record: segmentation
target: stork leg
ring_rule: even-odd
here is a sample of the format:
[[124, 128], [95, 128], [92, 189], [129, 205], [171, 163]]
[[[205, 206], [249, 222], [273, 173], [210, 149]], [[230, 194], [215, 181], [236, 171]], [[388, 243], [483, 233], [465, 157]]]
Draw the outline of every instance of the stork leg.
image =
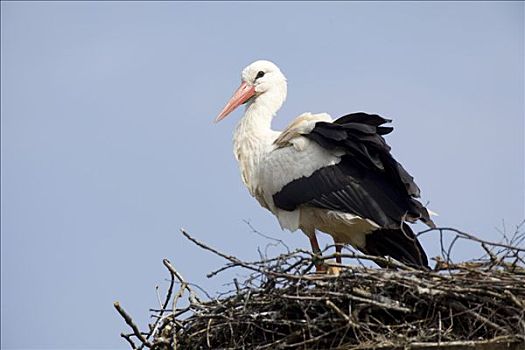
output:
[[[314, 231], [313, 235], [308, 235], [312, 249], [313, 253], [316, 255], [321, 256], [321, 251]], [[324, 263], [323, 261], [317, 261], [315, 262], [316, 272], [321, 273], [323, 273], [327, 271], [327, 267]]]
[[314, 253], [315, 254], [321, 255], [321, 251], [319, 245], [319, 244], [315, 235], [309, 237], [311, 246]]
[[343, 245], [340, 243], [334, 242], [336, 251], [336, 263], [338, 264], [342, 264], [342, 259], [341, 254]]
[[[343, 244], [334, 241], [336, 252], [335, 256], [337, 265], [342, 265], [342, 260], [341, 253], [343, 245]], [[341, 272], [341, 266], [337, 266], [329, 265], [326, 271], [327, 274], [332, 275], [339, 276]]]

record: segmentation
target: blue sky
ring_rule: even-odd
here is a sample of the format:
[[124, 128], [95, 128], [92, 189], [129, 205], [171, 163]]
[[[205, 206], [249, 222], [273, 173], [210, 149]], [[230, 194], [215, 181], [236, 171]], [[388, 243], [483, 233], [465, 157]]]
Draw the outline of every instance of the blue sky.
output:
[[[308, 240], [300, 233], [281, 232], [275, 219], [258, 205], [243, 186], [232, 152], [231, 135], [240, 110], [216, 126], [211, 122], [238, 85], [241, 69], [256, 59], [269, 59], [278, 64], [289, 80], [289, 98], [273, 123], [278, 129], [303, 112], [328, 112], [334, 117], [355, 111], [375, 112], [394, 120], [395, 132], [387, 137], [395, 156], [411, 172], [422, 189], [423, 201], [440, 214], [436, 223], [472, 232], [487, 239], [499, 240], [501, 230], [512, 231], [524, 218], [524, 2], [285, 3], [75, 2], [1, 2], [1, 348], [127, 348], [119, 333], [127, 328], [111, 305], [117, 299], [145, 328], [149, 308], [157, 305], [154, 285], [166, 286], [163, 258], [169, 258], [187, 279], [211, 291], [225, 290], [229, 275], [206, 279], [206, 273], [220, 266], [223, 261], [196, 248], [178, 233], [182, 226], [195, 236], [239, 258], [254, 259], [267, 242], [251, 232], [244, 219], [260, 231], [285, 240], [290, 247], [308, 248]], [[439, 253], [437, 236], [424, 236], [423, 244], [431, 257]], [[478, 256], [481, 252], [466, 244], [460, 245], [456, 257], [464, 259]]]

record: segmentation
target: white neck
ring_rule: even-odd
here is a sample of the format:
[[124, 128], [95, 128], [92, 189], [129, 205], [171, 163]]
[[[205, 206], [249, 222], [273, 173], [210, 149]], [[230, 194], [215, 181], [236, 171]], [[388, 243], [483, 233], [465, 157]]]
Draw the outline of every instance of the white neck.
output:
[[246, 109], [244, 115], [238, 123], [234, 135], [234, 140], [238, 138], [251, 137], [264, 138], [267, 133], [271, 131], [271, 123], [275, 112], [270, 109], [265, 105], [258, 103], [255, 101], [246, 105]]
[[282, 104], [282, 101], [276, 101], [269, 96], [259, 96], [264, 98], [257, 98], [248, 104], [244, 115], [237, 125], [233, 138], [234, 144], [234, 154], [239, 163], [240, 168], [243, 181], [252, 195], [256, 195], [258, 186], [257, 177], [257, 170], [260, 162], [266, 153], [270, 150], [277, 133], [271, 129], [271, 124], [273, 117]]

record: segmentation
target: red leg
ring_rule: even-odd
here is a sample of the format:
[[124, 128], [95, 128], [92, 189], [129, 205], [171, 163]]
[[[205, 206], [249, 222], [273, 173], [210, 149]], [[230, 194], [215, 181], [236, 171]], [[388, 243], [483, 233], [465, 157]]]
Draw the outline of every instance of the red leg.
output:
[[312, 247], [312, 251], [316, 254], [321, 254], [321, 250], [320, 249], [319, 244], [315, 235], [315, 233], [313, 236], [309, 237], [311, 246]]
[[342, 259], [341, 254], [342, 248], [342, 244], [335, 243], [336, 253], [336, 261], [338, 264], [342, 264]]
[[[321, 256], [321, 251], [315, 233], [314, 235], [310, 236], [309, 237], [312, 250], [315, 255], [317, 255]], [[327, 268], [323, 261], [319, 262], [315, 262], [316, 272], [326, 272]]]

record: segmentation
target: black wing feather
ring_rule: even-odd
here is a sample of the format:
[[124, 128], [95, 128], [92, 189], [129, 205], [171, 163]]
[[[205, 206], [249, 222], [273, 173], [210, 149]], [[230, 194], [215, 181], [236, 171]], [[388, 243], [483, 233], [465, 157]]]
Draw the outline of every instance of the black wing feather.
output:
[[[361, 249], [367, 254], [382, 256], [389, 256], [405, 264], [415, 266], [420, 266], [429, 269], [428, 264], [428, 259], [420, 243], [409, 226], [405, 222], [400, 229], [380, 229], [366, 235], [366, 248]], [[381, 267], [386, 267], [386, 265], [378, 262]]]
[[291, 211], [302, 205], [346, 212], [374, 221], [381, 228], [366, 235], [365, 247], [357, 247], [368, 254], [391, 257], [406, 264], [428, 268], [428, 261], [424, 251], [414, 234], [405, 221], [412, 222], [419, 219], [431, 227], [435, 226], [429, 216], [428, 212], [418, 200], [420, 191], [413, 178], [390, 154], [390, 148], [382, 136], [391, 132], [394, 128], [381, 126], [390, 121], [379, 116], [360, 112], [341, 117], [332, 123], [318, 122], [310, 133], [303, 135], [328, 150], [341, 150], [345, 153], [338, 164], [321, 168], [309, 176], [297, 179], [286, 185], [272, 197], [277, 208]]
[[347, 212], [372, 220], [384, 228], [394, 229], [399, 227], [403, 221], [414, 221], [419, 219], [431, 226], [435, 226], [423, 205], [415, 199], [419, 196], [419, 189], [410, 175], [390, 154], [390, 148], [381, 135], [391, 132], [392, 128], [380, 126], [391, 121], [379, 116], [360, 112], [341, 117], [332, 123], [318, 122], [310, 133], [303, 135], [316, 142], [322, 147], [331, 150], [338, 149], [346, 152], [340, 163], [319, 169], [311, 175], [293, 181], [285, 186], [273, 196], [275, 206], [285, 210], [294, 210], [300, 205], [305, 205]]
[[375, 114], [370, 114], [362, 112], [355, 112], [357, 113], [352, 113], [339, 118], [333, 124], [341, 124], [358, 123], [376, 126], [378, 126], [392, 121]]
[[[322, 168], [308, 177], [303, 177], [288, 184], [279, 192], [273, 196], [276, 206], [285, 210], [295, 210], [298, 206], [303, 204], [326, 209], [347, 212], [372, 220], [382, 227], [389, 228], [398, 228], [405, 213], [413, 206], [410, 202], [414, 200], [395, 187], [389, 186], [389, 180], [376, 171], [367, 171], [362, 167], [356, 165], [349, 156], [344, 156], [341, 162], [336, 165]], [[418, 215], [417, 210], [410, 210], [407, 219]]]

